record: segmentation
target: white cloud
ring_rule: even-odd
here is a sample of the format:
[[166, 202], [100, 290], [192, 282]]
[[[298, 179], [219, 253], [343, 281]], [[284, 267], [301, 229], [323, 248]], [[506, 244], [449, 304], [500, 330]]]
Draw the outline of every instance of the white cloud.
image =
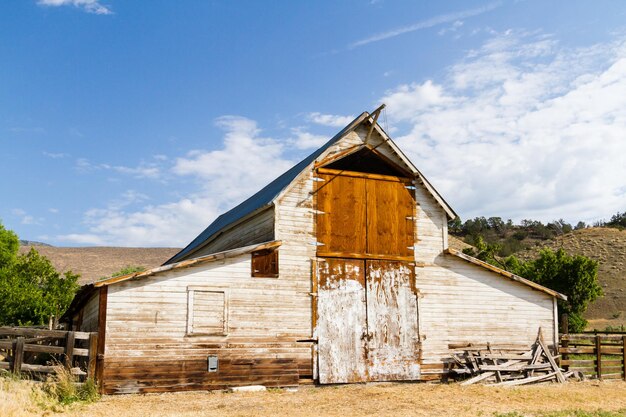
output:
[[288, 142], [297, 148], [302, 150], [309, 149], [316, 149], [318, 148], [329, 140], [329, 137], [324, 135], [317, 135], [306, 131], [301, 128], [293, 128], [292, 131], [293, 138]]
[[421, 84], [401, 85], [384, 96], [391, 122], [410, 126], [407, 133], [396, 138], [397, 142], [433, 181], [464, 218], [480, 215], [498, 215], [519, 220], [523, 218], [581, 220], [591, 220], [605, 217], [626, 207], [626, 190], [622, 182], [626, 175], [626, 143], [623, 139], [626, 128], [626, 48], [623, 41], [577, 49], [566, 49], [552, 38], [538, 34], [522, 34], [509, 31], [495, 37], [450, 68], [444, 82], [427, 81]]
[[55, 159], [59, 159], [64, 158], [69, 156], [69, 154], [63, 153], [55, 153], [51, 152], [43, 151], [43, 155], [50, 158]]
[[148, 198], [136, 192], [128, 193], [118, 201], [103, 209], [92, 209], [87, 212], [84, 220], [88, 230], [84, 233], [56, 236], [61, 241], [85, 244], [131, 246], [183, 246], [187, 244], [222, 212], [232, 207], [252, 194], [294, 164], [284, 156], [285, 144], [276, 140], [260, 136], [261, 132], [254, 121], [238, 116], [227, 116], [217, 119], [217, 126], [225, 131], [223, 149], [191, 152], [185, 157], [177, 159], [172, 171], [173, 175], [192, 178], [199, 184], [198, 192], [175, 201], [157, 205], [148, 205], [136, 211], [128, 210], [128, 204], [118, 204], [132, 199], [141, 204]]
[[110, 7], [101, 4], [99, 0], [39, 0], [38, 3], [39, 5], [51, 7], [68, 6], [72, 6], [76, 7], [81, 8], [89, 13], [104, 15], [112, 14], [113, 13]]
[[162, 170], [158, 163], [166, 161], [164, 159], [154, 158], [155, 162], [149, 162], [141, 161], [137, 167], [130, 167], [119, 165], [113, 165], [105, 163], [91, 163], [87, 158], [78, 158], [75, 162], [75, 168], [80, 172], [85, 173], [104, 170], [107, 170], [134, 177], [140, 179], [148, 178], [149, 179], [157, 179], [161, 178]]
[[446, 34], [447, 33], [451, 33], [456, 32], [462, 27], [464, 23], [460, 20], [456, 20], [449, 26], [442, 29], [438, 32], [438, 35], [442, 36]]
[[354, 118], [354, 116], [345, 116], [328, 114], [324, 114], [317, 112], [312, 112], [307, 115], [307, 120], [313, 123], [325, 126], [336, 127], [340, 127], [342, 128], [350, 123]]
[[40, 225], [41, 223], [44, 219], [42, 218], [36, 218], [33, 216], [29, 214], [24, 210], [19, 208], [15, 208], [13, 209], [12, 210], [12, 214], [20, 218], [20, 223], [24, 225]]
[[480, 7], [453, 13], [436, 16], [410, 25], [397, 28], [362, 39], [349, 45], [349, 48], [354, 48], [366, 45], [372, 43], [388, 39], [419, 30], [429, 28], [443, 24], [453, 22], [482, 14], [493, 10], [501, 6], [502, 2], [500, 0]]
[[[540, 34], [507, 32], [495, 36], [448, 69], [445, 79], [401, 85], [387, 92], [381, 101], [387, 103], [389, 121], [395, 133], [394, 139], [460, 214], [464, 218], [495, 215], [514, 219], [533, 218], [545, 221], [561, 218], [572, 221], [606, 218], [626, 207], [626, 143], [623, 139], [626, 128], [626, 45], [621, 41], [568, 50], [551, 37]], [[131, 190], [105, 207], [89, 210], [84, 217], [85, 232], [57, 236], [59, 240], [81, 244], [133, 246], [182, 246], [187, 244], [218, 215], [251, 195], [292, 165], [290, 151], [316, 147], [328, 138], [294, 127], [289, 138], [280, 140], [263, 136], [255, 120], [226, 115], [215, 122], [224, 132], [221, 149], [194, 151], [173, 160], [173, 165], [160, 165], [161, 175], [197, 182], [196, 192], [159, 204], [150, 204], [149, 197]], [[350, 120], [335, 121], [339, 116], [311, 112], [311, 119], [341, 127]], [[77, 165], [92, 169], [105, 169], [86, 160], [78, 160]], [[161, 159], [154, 157], [150, 164]]]
[[49, 208], [48, 211], [53, 214], [57, 214], [59, 213], [59, 209], [55, 208]]
[[22, 127], [16, 126], [18, 127], [12, 127], [8, 129], [10, 132], [15, 133], [35, 133], [39, 134], [42, 133], [46, 133], [45, 129], [41, 127]]

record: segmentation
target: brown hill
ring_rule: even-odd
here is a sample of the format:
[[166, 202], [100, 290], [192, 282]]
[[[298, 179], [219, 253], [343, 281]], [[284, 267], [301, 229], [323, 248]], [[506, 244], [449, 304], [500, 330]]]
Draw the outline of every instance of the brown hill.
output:
[[[64, 272], [69, 270], [80, 275], [79, 284], [90, 283], [102, 277], [109, 276], [127, 266], [141, 266], [147, 268], [159, 266], [180, 250], [176, 248], [135, 248], [113, 247], [66, 247], [36, 246], [35, 249], [48, 258], [57, 270]], [[28, 252], [31, 246], [20, 246], [20, 253]]]
[[536, 256], [541, 247], [545, 246], [554, 250], [562, 248], [570, 255], [579, 254], [599, 261], [598, 278], [605, 295], [589, 306], [586, 316], [590, 323], [590, 328], [602, 329], [608, 326], [617, 326], [626, 325], [626, 230], [622, 231], [612, 228], [588, 228], [575, 231], [545, 242], [540, 246], [515, 254], [524, 259]]
[[472, 246], [466, 243], [457, 237], [456, 237], [452, 235], [448, 235], [448, 246], [453, 249], [460, 251], [467, 248], [471, 248]]

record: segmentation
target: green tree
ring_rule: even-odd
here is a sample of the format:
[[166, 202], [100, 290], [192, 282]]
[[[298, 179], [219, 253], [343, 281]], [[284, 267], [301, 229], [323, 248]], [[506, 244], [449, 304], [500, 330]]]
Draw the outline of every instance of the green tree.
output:
[[129, 265], [125, 267], [116, 272], [115, 272], [109, 276], [104, 276], [99, 278], [101, 279], [98, 280], [103, 280], [111, 278], [116, 277], [127, 275], [137, 272], [142, 272], [146, 270], [146, 268], [142, 266], [135, 266]]
[[78, 275], [68, 272], [62, 275], [55, 269], [47, 258], [41, 255], [33, 248], [26, 254], [18, 255], [19, 242], [16, 235], [12, 232], [6, 230], [0, 223], [0, 325], [40, 325], [47, 324], [51, 316], [59, 317], [67, 308], [71, 302], [78, 288]]
[[587, 323], [583, 316], [589, 304], [602, 295], [602, 290], [597, 280], [598, 262], [589, 258], [580, 255], [570, 256], [562, 249], [554, 251], [548, 248], [544, 248], [537, 259], [525, 262], [510, 257], [505, 260], [506, 269], [521, 276], [566, 295], [569, 299], [565, 301], [559, 300], [560, 311], [568, 314], [570, 331], [576, 332], [583, 331]]

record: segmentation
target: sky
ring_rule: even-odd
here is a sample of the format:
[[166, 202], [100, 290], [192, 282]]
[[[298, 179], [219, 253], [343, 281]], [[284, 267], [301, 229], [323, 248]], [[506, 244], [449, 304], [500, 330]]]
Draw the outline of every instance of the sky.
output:
[[387, 104], [379, 122], [464, 221], [477, 216], [510, 218], [593, 223], [626, 210], [626, 4], [622, 1], [402, 1], [398, 0], [328, 1], [241, 1], [3, 0], [0, 7], [0, 221], [22, 238], [62, 246], [184, 246], [221, 213], [235, 206], [320, 146], [360, 113]]

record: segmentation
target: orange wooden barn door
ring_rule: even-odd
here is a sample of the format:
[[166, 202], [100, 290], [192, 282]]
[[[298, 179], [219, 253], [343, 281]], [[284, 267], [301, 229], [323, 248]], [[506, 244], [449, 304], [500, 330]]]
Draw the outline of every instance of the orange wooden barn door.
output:
[[321, 213], [317, 214], [317, 241], [323, 245], [319, 247], [319, 252], [341, 254], [362, 254], [366, 252], [366, 180], [362, 178], [332, 175], [318, 174], [324, 181], [319, 183], [317, 194], [317, 210]]
[[329, 259], [317, 261], [318, 293], [317, 302], [318, 374], [320, 383], [339, 383], [364, 382], [368, 380], [366, 349], [367, 324], [366, 316], [365, 275], [364, 261], [360, 260], [340, 259]]
[[414, 225], [413, 221], [415, 202], [413, 195], [404, 182], [396, 182], [380, 180], [368, 180], [366, 188], [367, 208], [367, 253], [372, 256], [383, 255], [410, 257], [413, 253], [414, 237]]

